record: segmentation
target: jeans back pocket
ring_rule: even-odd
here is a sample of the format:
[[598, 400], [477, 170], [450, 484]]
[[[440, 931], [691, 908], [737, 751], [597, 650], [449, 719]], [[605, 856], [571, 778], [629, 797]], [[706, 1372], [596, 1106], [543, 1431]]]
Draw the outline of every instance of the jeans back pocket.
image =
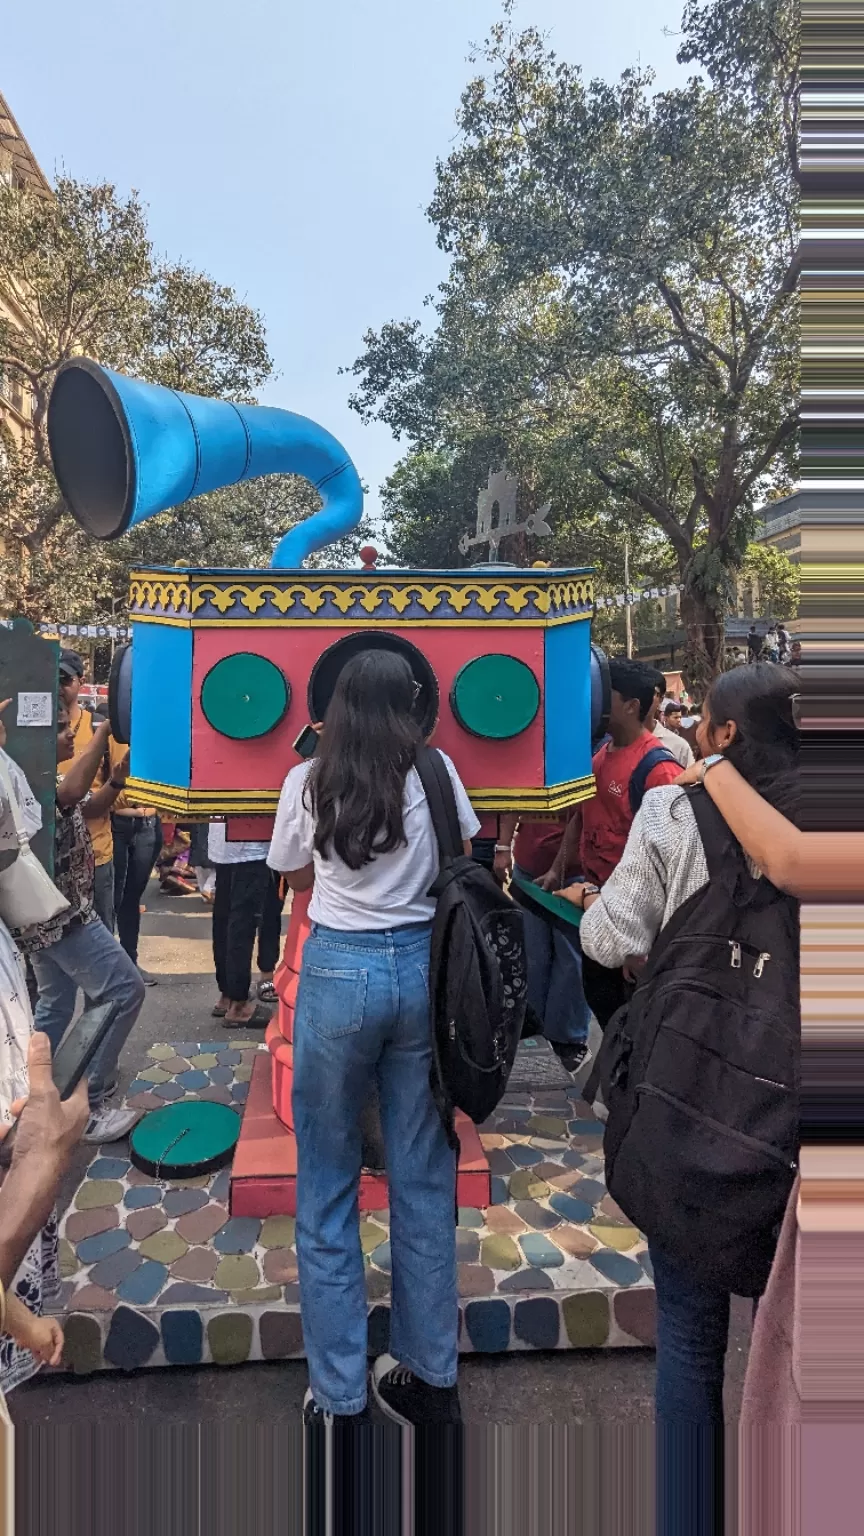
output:
[[359, 1032], [362, 1026], [367, 996], [368, 973], [366, 969], [333, 968], [311, 963], [302, 966], [297, 999], [297, 1024], [301, 1028], [307, 1025], [323, 1038], [333, 1039]]

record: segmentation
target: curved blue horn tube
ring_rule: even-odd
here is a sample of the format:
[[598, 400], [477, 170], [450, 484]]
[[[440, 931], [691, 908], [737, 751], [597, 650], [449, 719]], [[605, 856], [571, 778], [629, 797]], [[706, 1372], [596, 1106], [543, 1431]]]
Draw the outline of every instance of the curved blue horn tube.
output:
[[103, 367], [90, 359], [74, 358], [59, 369], [48, 410], [48, 432], [56, 477], [71, 511], [86, 530], [102, 540], [118, 537], [139, 523], [198, 495], [249, 479], [276, 473], [293, 473], [309, 480], [322, 497], [324, 507], [286, 534], [273, 553], [271, 566], [291, 566], [357, 527], [363, 513], [363, 491], [356, 468], [340, 443], [315, 421], [278, 408], [240, 405], [151, 385]]

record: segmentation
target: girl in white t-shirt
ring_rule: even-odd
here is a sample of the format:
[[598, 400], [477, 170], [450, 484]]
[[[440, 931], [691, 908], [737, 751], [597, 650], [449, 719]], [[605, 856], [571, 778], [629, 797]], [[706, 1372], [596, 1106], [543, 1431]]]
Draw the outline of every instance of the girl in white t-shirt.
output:
[[[428, 981], [433, 902], [426, 894], [438, 870], [437, 844], [420, 779], [413, 764], [423, 736], [415, 715], [419, 689], [406, 659], [389, 651], [371, 650], [354, 657], [339, 675], [314, 762], [294, 768], [283, 785], [268, 861], [296, 891], [313, 888], [294, 1022], [293, 1107], [298, 1156], [297, 1249], [304, 1334], [311, 1384], [303, 1414], [308, 1425], [362, 1419], [366, 1414], [367, 1301], [357, 1202], [361, 1163], [360, 1114], [377, 1083], [390, 1191], [391, 1354], [377, 1361], [372, 1375], [376, 1398], [386, 1414], [404, 1424], [458, 1422], [455, 1163], [430, 1091], [431, 1041]], [[444, 758], [453, 782], [466, 853], [480, 826], [452, 763]]]

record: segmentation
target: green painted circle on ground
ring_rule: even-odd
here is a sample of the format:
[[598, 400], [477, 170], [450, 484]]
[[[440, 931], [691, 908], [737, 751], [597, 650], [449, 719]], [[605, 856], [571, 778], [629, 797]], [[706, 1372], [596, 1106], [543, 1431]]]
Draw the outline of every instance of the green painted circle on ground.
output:
[[168, 1179], [196, 1177], [221, 1167], [230, 1159], [240, 1133], [241, 1119], [236, 1110], [215, 1102], [191, 1100], [172, 1104], [147, 1114], [132, 1131], [130, 1138], [130, 1157], [136, 1167], [152, 1176]]
[[232, 739], [247, 740], [263, 736], [273, 729], [284, 717], [290, 701], [290, 687], [280, 668], [270, 660], [254, 653], [239, 653], [222, 659], [214, 665], [205, 678], [201, 690], [201, 706], [208, 723], [221, 734]]
[[507, 655], [488, 654], [474, 659], [466, 664], [457, 675], [451, 693], [451, 704], [457, 720], [472, 734], [489, 739], [505, 739], [518, 735], [530, 725], [536, 716], [540, 702], [539, 685], [530, 667], [522, 661]]

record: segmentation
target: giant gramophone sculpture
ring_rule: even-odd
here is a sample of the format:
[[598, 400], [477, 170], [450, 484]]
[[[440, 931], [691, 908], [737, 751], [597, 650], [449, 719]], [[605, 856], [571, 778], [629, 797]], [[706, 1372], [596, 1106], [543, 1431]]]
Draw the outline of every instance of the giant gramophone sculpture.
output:
[[[451, 755], [491, 838], [500, 811], [555, 813], [593, 794], [591, 747], [604, 728], [604, 663], [589, 641], [594, 589], [590, 569], [514, 568], [497, 563], [452, 570], [303, 570], [303, 559], [358, 526], [364, 501], [357, 470], [339, 443], [316, 423], [285, 410], [228, 403], [152, 386], [76, 357], [58, 372], [49, 408], [48, 428], [57, 481], [74, 516], [94, 537], [112, 540], [148, 518], [208, 491], [274, 472], [302, 475], [315, 485], [324, 507], [281, 539], [268, 570], [151, 568], [130, 573], [131, 645], [116, 658], [109, 702], [115, 735], [131, 744], [131, 791], [176, 819], [226, 817], [229, 838], [267, 837], [283, 777], [299, 759], [294, 745], [309, 722], [323, 719], [341, 665], [363, 647], [388, 647], [407, 655], [420, 686], [417, 713], [434, 742]], [[297, 902], [282, 984], [285, 1005], [269, 1036], [274, 1071], [272, 1103], [290, 1129], [290, 978], [302, 937], [302, 904]], [[263, 1169], [258, 1194], [270, 1211], [290, 1208], [264, 1189]], [[252, 1214], [240, 1197], [235, 1163], [234, 1208]]]

